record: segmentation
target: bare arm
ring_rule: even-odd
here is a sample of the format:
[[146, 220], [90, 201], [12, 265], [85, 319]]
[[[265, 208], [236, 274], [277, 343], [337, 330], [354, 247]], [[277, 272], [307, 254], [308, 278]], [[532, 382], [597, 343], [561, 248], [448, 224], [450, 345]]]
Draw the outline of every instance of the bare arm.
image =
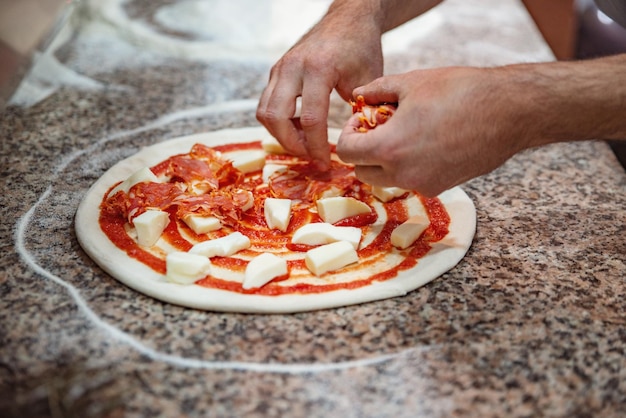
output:
[[426, 195], [436, 195], [449, 188], [495, 169], [519, 151], [555, 142], [595, 139], [626, 139], [626, 54], [589, 61], [522, 64], [493, 68], [460, 67], [418, 71], [382, 78], [355, 90], [354, 94], [362, 94], [368, 103], [398, 102], [398, 109], [388, 122], [367, 133], [354, 132], [357, 120], [353, 117], [342, 133], [337, 150], [342, 160], [355, 164], [359, 179], [372, 184], [393, 185], [417, 190]]
[[[380, 37], [383, 33], [405, 22], [438, 4], [441, 0], [336, 0], [329, 8], [325, 16], [273, 66], [268, 84], [261, 97], [257, 110], [257, 118], [287, 149], [296, 155], [312, 158], [323, 170], [329, 163], [329, 146], [327, 140], [327, 121], [330, 94], [334, 88], [346, 100], [350, 99], [353, 89], [382, 75], [383, 61]], [[298, 96], [303, 97], [300, 119], [294, 119], [295, 103]]]
[[[540, 123], [530, 132], [531, 136], [528, 140], [528, 146], [536, 146], [551, 142], [596, 139], [626, 139], [626, 54], [586, 61], [512, 66], [503, 70], [511, 71], [511, 76], [517, 79], [517, 90], [523, 90], [526, 84], [534, 87], [520, 97], [524, 100], [520, 104], [520, 109], [525, 109], [527, 119], [540, 119], [541, 114], [546, 114], [545, 120], [551, 123]], [[534, 107], [532, 101], [536, 102]]]
[[422, 14], [428, 10], [442, 2], [442, 0], [339, 0], [335, 0], [331, 5], [327, 13], [327, 17], [335, 15], [345, 17], [354, 15], [356, 10], [364, 12], [373, 19], [381, 34], [390, 30]]

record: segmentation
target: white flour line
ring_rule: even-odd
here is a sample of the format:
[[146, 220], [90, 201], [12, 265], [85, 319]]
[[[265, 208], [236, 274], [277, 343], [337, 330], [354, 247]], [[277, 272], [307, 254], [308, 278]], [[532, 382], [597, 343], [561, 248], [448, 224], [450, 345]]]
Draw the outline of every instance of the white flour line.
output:
[[50, 195], [52, 190], [50, 186], [42, 195], [36, 204], [19, 220], [15, 234], [16, 248], [23, 261], [36, 273], [57, 284], [64, 288], [74, 300], [78, 307], [95, 326], [108, 333], [117, 340], [130, 346], [142, 354], [156, 361], [160, 361], [180, 367], [199, 369], [223, 369], [262, 372], [297, 374], [331, 371], [370, 366], [389, 361], [411, 352], [416, 352], [416, 348], [406, 349], [395, 353], [363, 359], [331, 363], [304, 363], [282, 364], [232, 361], [211, 361], [181, 357], [175, 355], [162, 353], [146, 346], [141, 342], [110, 324], [101, 319], [89, 306], [77, 288], [40, 266], [25, 247], [25, 232], [37, 207]]
[[[130, 335], [103, 320], [92, 310], [77, 288], [39, 265], [34, 257], [27, 249], [25, 243], [25, 235], [35, 211], [52, 193], [52, 184], [45, 191], [38, 200], [18, 221], [15, 234], [16, 250], [24, 262], [36, 273], [64, 288], [74, 300], [78, 307], [95, 326], [108, 333], [117, 340], [128, 345], [144, 355], [156, 361], [161, 361], [179, 367], [202, 369], [221, 369], [292, 374], [315, 373], [370, 366], [386, 362], [413, 352], [427, 350], [432, 347], [416, 348], [410, 348], [394, 353], [363, 359], [330, 363], [300, 363], [284, 364], [230, 361], [212, 361], [189, 358], [163, 353], [148, 347]], [[250, 101], [242, 101], [233, 103], [216, 105], [177, 112], [164, 116], [143, 127], [117, 133], [98, 141], [88, 148], [76, 152], [63, 161], [54, 172], [56, 176], [72, 161], [81, 155], [89, 152], [96, 147], [114, 139], [156, 128], [181, 119], [199, 117], [211, 112], [227, 111], [249, 107]]]
[[193, 108], [179, 111], [164, 115], [141, 127], [115, 133], [101, 139], [86, 148], [72, 154], [62, 161], [60, 165], [53, 172], [57, 174], [67, 166], [72, 161], [84, 154], [88, 154], [102, 145], [119, 138], [136, 134], [158, 128], [180, 120], [198, 118], [209, 115], [227, 112], [244, 111], [251, 111], [255, 109], [258, 103], [258, 99], [244, 99], [217, 103], [202, 107]]

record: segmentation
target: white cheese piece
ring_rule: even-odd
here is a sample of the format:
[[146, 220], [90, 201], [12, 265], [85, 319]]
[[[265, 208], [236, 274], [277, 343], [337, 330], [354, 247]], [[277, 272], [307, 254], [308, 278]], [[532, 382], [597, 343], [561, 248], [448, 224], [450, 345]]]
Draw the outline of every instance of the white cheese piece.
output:
[[241, 207], [242, 211], [246, 212], [254, 206], [254, 196], [252, 192], [250, 191], [244, 191], [248, 196], [248, 201]]
[[192, 193], [196, 195], [200, 195], [208, 193], [212, 188], [210, 183], [206, 181], [192, 180], [188, 190]]
[[395, 228], [391, 235], [390, 240], [393, 246], [402, 249], [406, 248], [413, 244], [430, 224], [430, 222], [427, 216], [421, 214], [413, 216], [402, 224]]
[[397, 197], [401, 196], [407, 192], [407, 190], [397, 187], [390, 187], [372, 186], [372, 194], [378, 199], [383, 202], [387, 202]]
[[327, 272], [337, 270], [353, 263], [358, 262], [358, 255], [352, 244], [346, 241], [339, 241], [308, 250], [305, 256], [305, 264], [310, 271], [318, 277]]
[[339, 241], [346, 241], [350, 243], [354, 249], [357, 249], [361, 240], [362, 232], [360, 228], [335, 226], [329, 223], [318, 223], [307, 224], [295, 231], [292, 238], [292, 243], [298, 244], [317, 245], [321, 245]]
[[355, 215], [371, 213], [371, 208], [366, 204], [354, 198], [348, 197], [339, 196], [320, 199], [316, 202], [319, 215], [325, 222], [333, 224], [341, 220]]
[[266, 198], [264, 204], [264, 214], [267, 225], [271, 229], [278, 229], [284, 233], [287, 229], [291, 216], [291, 205], [292, 203], [290, 199]]
[[284, 148], [276, 138], [272, 137], [266, 137], [261, 140], [261, 145], [264, 151], [271, 154], [284, 154], [287, 152]]
[[192, 284], [199, 279], [203, 278], [209, 273], [211, 264], [208, 258], [200, 255], [183, 252], [174, 252], [166, 255], [166, 278], [170, 281], [181, 284]]
[[277, 277], [288, 274], [287, 261], [271, 253], [263, 253], [250, 260], [246, 268], [242, 287], [245, 289], [257, 288], [261, 287]]
[[129, 189], [136, 184], [144, 182], [159, 182], [157, 176], [151, 171], [149, 167], [144, 167], [131, 175], [125, 180], [117, 186], [111, 191], [107, 197], [111, 197], [121, 190], [128, 194]]
[[211, 216], [190, 215], [184, 216], [183, 221], [197, 234], [203, 234], [220, 229], [222, 226], [221, 222], [218, 218]]
[[324, 190], [320, 196], [320, 198], [327, 198], [332, 197], [343, 196], [344, 190], [334, 186], [330, 186], [328, 189]]
[[250, 173], [256, 171], [261, 170], [265, 164], [265, 159], [266, 155], [265, 151], [261, 150], [247, 150], [245, 151], [239, 151], [231, 153], [227, 156], [232, 162], [233, 166], [244, 173]]
[[275, 164], [270, 164], [272, 163], [264, 165], [262, 172], [262, 179], [265, 184], [269, 183], [269, 180], [271, 176], [275, 173], [279, 172], [283, 172], [287, 170], [287, 168], [285, 165]]
[[248, 237], [237, 231], [226, 236], [211, 240], [204, 241], [193, 246], [189, 251], [189, 253], [201, 255], [210, 258], [216, 256], [230, 256], [240, 251], [250, 247], [251, 243]]
[[154, 245], [158, 240], [166, 227], [169, 223], [169, 214], [166, 212], [158, 210], [148, 210], [132, 220], [137, 233], [137, 241], [139, 245], [150, 247]]

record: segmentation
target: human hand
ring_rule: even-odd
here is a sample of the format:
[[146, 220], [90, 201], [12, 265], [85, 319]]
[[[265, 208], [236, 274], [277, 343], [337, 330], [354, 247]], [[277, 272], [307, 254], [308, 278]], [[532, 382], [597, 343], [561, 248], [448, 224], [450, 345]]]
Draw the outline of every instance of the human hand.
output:
[[[272, 135], [276, 137], [286, 150], [295, 155], [311, 159], [316, 162], [320, 169], [326, 169], [330, 162], [330, 149], [327, 136], [328, 132], [327, 121], [329, 109], [330, 94], [334, 88], [342, 98], [349, 101], [353, 89], [381, 75], [383, 66], [380, 31], [369, 15], [358, 16], [359, 10], [350, 14], [338, 11], [329, 14], [285, 54], [271, 69], [269, 82], [262, 95], [257, 110], [257, 118]], [[301, 96], [301, 109], [299, 117], [294, 118], [296, 99]]]
[[399, 103], [396, 112], [386, 123], [364, 133], [355, 130], [359, 123], [356, 117], [351, 118], [339, 138], [337, 153], [342, 160], [356, 165], [355, 171], [359, 179], [369, 184], [395, 186], [415, 190], [427, 196], [434, 196], [456, 185], [496, 168], [517, 152], [529, 146], [528, 126], [520, 125], [520, 118], [507, 93], [507, 71], [462, 67], [418, 71], [380, 78], [365, 86], [355, 89], [354, 96], [362, 95], [368, 104]]

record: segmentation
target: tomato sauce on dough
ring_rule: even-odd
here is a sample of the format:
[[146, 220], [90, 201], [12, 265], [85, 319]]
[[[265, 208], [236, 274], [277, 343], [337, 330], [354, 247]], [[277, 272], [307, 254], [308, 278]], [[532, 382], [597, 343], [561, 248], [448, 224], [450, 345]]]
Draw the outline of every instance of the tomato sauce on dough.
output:
[[[132, 258], [146, 265], [159, 274], [166, 274], [165, 253], [140, 246], [127, 232], [134, 218], [145, 211], [147, 207], [168, 211], [170, 221], [162, 235], [167, 244], [179, 251], [188, 251], [195, 243], [209, 238], [203, 234], [195, 234], [181, 219], [187, 213], [217, 213], [224, 227], [211, 235], [213, 239], [237, 230], [251, 239], [251, 249], [242, 251], [245, 256], [267, 251], [303, 254], [313, 246], [290, 243], [294, 231], [308, 223], [322, 221], [315, 210], [315, 200], [331, 188], [342, 190], [344, 195], [354, 197], [372, 206], [375, 199], [371, 194], [369, 186], [358, 181], [351, 166], [335, 161], [327, 173], [316, 172], [310, 164], [295, 157], [268, 155], [268, 161], [290, 162], [290, 177], [277, 175], [268, 187], [262, 184], [260, 172], [244, 174], [235, 169], [230, 162], [222, 158], [220, 154], [237, 151], [262, 149], [260, 141], [210, 147], [196, 143], [189, 153], [173, 156], [150, 168], [157, 177], [170, 178], [168, 183], [144, 183], [131, 187], [128, 194], [119, 191], [112, 197], [107, 190], [100, 207], [99, 226], [113, 244]], [[444, 206], [438, 198], [427, 198], [417, 195], [426, 211], [431, 223], [414, 244], [404, 250], [395, 250], [390, 241], [392, 230], [410, 217], [403, 197], [381, 204], [386, 219], [382, 225], [376, 211], [366, 215], [359, 215], [341, 220], [335, 225], [360, 227], [367, 233], [375, 222], [378, 228], [375, 237], [366, 245], [358, 250], [359, 263], [346, 268], [366, 272], [369, 265], [392, 251], [400, 252], [402, 260], [390, 268], [352, 280], [340, 282], [332, 281], [333, 272], [323, 275], [315, 284], [287, 282], [290, 274], [277, 278], [260, 288], [244, 289], [239, 282], [211, 276], [196, 281], [196, 285], [239, 293], [275, 296], [286, 294], [315, 294], [333, 291], [354, 289], [396, 277], [399, 272], [413, 268], [431, 250], [431, 244], [444, 238], [448, 232], [450, 218]], [[263, 213], [264, 198], [275, 196], [293, 198], [292, 215], [287, 232], [267, 229]], [[212, 257], [211, 262], [214, 266], [243, 273], [248, 262], [245, 257]], [[253, 192], [254, 202], [252, 208], [243, 211], [239, 202], [245, 192]], [[305, 269], [304, 259], [288, 259], [289, 271]], [[207, 192], [189, 196], [184, 185], [194, 183]]]

